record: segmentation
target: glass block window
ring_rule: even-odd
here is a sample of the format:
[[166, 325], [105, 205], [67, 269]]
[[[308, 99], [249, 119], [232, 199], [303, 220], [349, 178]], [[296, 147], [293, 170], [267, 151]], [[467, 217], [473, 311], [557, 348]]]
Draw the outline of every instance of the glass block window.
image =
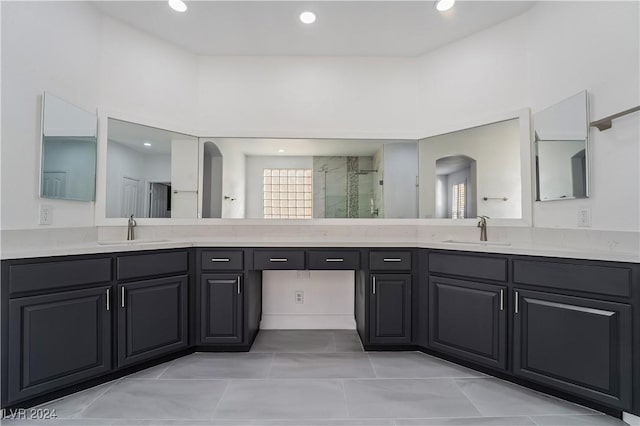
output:
[[312, 169], [263, 169], [263, 210], [265, 219], [311, 219], [313, 215], [313, 206]]

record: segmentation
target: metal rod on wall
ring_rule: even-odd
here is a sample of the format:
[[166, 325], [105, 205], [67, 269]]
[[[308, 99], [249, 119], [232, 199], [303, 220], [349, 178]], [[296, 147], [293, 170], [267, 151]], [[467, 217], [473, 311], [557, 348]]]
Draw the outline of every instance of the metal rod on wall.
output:
[[495, 200], [508, 201], [508, 197], [483, 197], [483, 200], [486, 201], [491, 200]]
[[594, 121], [590, 123], [590, 127], [597, 127], [599, 131], [610, 129], [612, 126], [612, 120], [613, 120], [640, 110], [640, 106], [637, 106], [626, 110], [606, 117], [599, 120]]

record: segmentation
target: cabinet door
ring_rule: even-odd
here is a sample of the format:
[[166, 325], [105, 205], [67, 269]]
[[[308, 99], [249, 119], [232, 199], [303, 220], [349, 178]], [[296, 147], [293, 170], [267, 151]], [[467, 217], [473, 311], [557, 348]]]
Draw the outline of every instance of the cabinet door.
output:
[[111, 368], [111, 302], [109, 294], [111, 287], [96, 288], [14, 299], [9, 301], [8, 401], [13, 402], [40, 394], [108, 372]]
[[565, 391], [616, 407], [627, 410], [631, 408], [631, 365], [632, 359], [631, 336], [631, 306], [617, 303], [524, 290], [515, 289], [514, 312], [514, 374]]
[[188, 280], [186, 276], [179, 276], [126, 283], [118, 286], [119, 303], [118, 308], [118, 366], [124, 366], [165, 354], [187, 346], [187, 284]]
[[372, 344], [411, 344], [411, 274], [375, 274], [371, 277], [370, 312], [370, 338]]
[[243, 335], [243, 282], [241, 274], [204, 274], [201, 279], [200, 310], [200, 344], [223, 343], [241, 343]]
[[501, 369], [506, 369], [506, 334], [505, 287], [468, 281], [429, 276], [429, 345], [434, 349], [482, 364]]

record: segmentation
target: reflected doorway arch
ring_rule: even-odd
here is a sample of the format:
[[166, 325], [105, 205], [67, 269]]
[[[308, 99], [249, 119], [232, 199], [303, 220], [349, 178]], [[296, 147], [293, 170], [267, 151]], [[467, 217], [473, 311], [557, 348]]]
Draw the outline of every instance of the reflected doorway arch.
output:
[[464, 155], [455, 155], [438, 158], [436, 161], [436, 186], [435, 190], [436, 198], [436, 218], [451, 218], [455, 219], [474, 218], [477, 216], [477, 169], [476, 160], [471, 157]]
[[202, 218], [221, 218], [222, 208], [222, 171], [223, 165], [221, 152], [214, 142], [208, 141], [204, 143], [203, 156], [203, 178], [202, 186], [203, 190], [202, 209]]

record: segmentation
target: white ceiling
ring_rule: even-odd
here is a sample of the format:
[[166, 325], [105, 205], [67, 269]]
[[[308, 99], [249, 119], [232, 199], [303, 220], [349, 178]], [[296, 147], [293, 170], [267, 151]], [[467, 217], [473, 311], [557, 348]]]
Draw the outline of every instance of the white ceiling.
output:
[[[187, 1], [189, 8], [186, 13], [177, 13], [170, 9], [166, 1], [102, 1], [92, 2], [99, 11], [199, 55], [382, 56], [417, 56], [523, 13], [533, 5], [533, 1], [503, 1], [459, 0], [451, 10], [441, 13], [436, 10], [432, 0], [413, 1]], [[317, 14], [317, 21], [311, 25], [302, 24], [297, 17], [306, 9]]]

